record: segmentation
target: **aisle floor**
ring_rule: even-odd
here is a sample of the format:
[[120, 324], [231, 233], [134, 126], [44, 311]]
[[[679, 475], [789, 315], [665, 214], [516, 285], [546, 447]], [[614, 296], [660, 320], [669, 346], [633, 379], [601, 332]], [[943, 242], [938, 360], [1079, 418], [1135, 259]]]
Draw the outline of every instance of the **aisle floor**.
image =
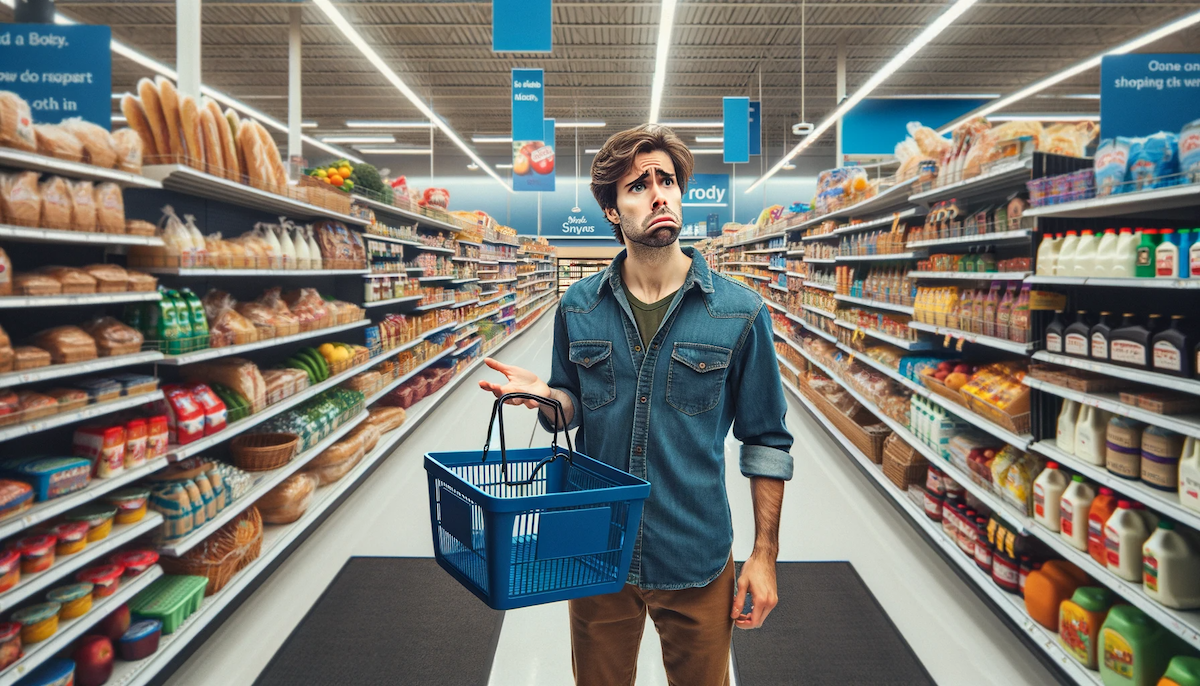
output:
[[[937, 683], [1007, 686], [1051, 684], [1056, 680], [891, 507], [798, 402], [789, 396], [788, 424], [795, 437], [795, 478], [787, 486], [781, 526], [781, 560], [849, 560]], [[450, 394], [355, 493], [260, 587], [172, 677], [170, 686], [250, 685], [350, 556], [432, 556], [423, 454], [432, 450], [478, 449], [483, 443], [492, 397], [477, 388], [477, 379], [496, 377], [489, 369], [480, 369]], [[489, 685], [558, 686], [572, 682], [566, 604], [556, 604], [507, 612]], [[738, 443], [730, 435], [726, 444], [728, 487], [735, 529], [734, 556], [744, 560], [753, 544], [753, 517], [748, 481], [737, 472]], [[498, 353], [498, 359], [548, 376], [552, 315], [548, 315]], [[644, 633], [637, 686], [666, 685], [656, 634], [650, 624]], [[506, 418], [507, 436], [542, 442], [532, 411], [512, 411]], [[421, 589], [397, 588], [397, 593], [421, 593]]]

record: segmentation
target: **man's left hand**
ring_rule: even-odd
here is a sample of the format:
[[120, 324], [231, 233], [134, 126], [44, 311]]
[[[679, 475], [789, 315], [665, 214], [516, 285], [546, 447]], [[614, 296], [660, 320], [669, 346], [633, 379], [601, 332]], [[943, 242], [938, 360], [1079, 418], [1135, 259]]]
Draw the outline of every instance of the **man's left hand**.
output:
[[[776, 578], [775, 557], [762, 554], [755, 550], [743, 565], [738, 580], [731, 614], [736, 626], [742, 629], [756, 629], [761, 627], [778, 602]], [[742, 614], [745, 594], [750, 593], [752, 601], [752, 610], [750, 614]]]

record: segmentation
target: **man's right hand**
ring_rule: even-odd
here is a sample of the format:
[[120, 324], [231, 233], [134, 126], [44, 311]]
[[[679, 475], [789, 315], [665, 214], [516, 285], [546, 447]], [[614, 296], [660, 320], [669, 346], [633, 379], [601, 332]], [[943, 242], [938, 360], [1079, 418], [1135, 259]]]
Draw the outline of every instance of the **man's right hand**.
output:
[[[543, 397], [551, 397], [551, 390], [547, 383], [540, 380], [536, 374], [527, 370], [514, 366], [504, 364], [492, 358], [485, 358], [485, 364], [491, 368], [501, 373], [506, 377], [507, 382], [503, 385], [480, 380], [479, 385], [483, 390], [491, 392], [497, 399], [508, 393], [526, 393]], [[515, 405], [524, 405], [532, 410], [542, 406], [534, 400], [509, 399], [506, 404]]]

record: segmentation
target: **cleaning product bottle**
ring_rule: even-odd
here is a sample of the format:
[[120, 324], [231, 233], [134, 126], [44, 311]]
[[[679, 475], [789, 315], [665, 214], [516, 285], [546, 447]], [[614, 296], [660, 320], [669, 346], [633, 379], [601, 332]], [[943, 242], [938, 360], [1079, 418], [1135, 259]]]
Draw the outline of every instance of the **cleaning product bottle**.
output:
[[1059, 469], [1059, 465], [1051, 460], [1034, 481], [1034, 520], [1051, 531], [1056, 532], [1060, 531], [1060, 508], [1062, 496], [1070, 482], [1069, 477]]
[[1132, 278], [1136, 276], [1137, 256], [1137, 250], [1141, 240], [1141, 233], [1134, 233], [1129, 227], [1124, 227], [1120, 231], [1112, 260], [1111, 268], [1108, 276], [1118, 278]]
[[1110, 362], [1124, 366], [1147, 370], [1149, 366], [1149, 352], [1151, 345], [1151, 331], [1145, 326], [1137, 324], [1132, 313], [1124, 313], [1121, 326], [1113, 330], [1110, 339]]
[[1027, 611], [1034, 620], [1057, 633], [1062, 602], [1071, 598], [1079, 587], [1089, 582], [1087, 575], [1075, 565], [1064, 560], [1049, 560], [1039, 569], [1030, 573], [1027, 578], [1025, 588], [1025, 602]]
[[1113, 263], [1117, 254], [1118, 232], [1114, 229], [1110, 228], [1104, 230], [1098, 245], [1094, 266], [1089, 276], [1107, 277], [1112, 275]]
[[1052, 322], [1047, 326], [1045, 336], [1045, 346], [1047, 351], [1053, 353], [1063, 353], [1063, 338], [1065, 330], [1065, 325], [1061, 318], [1062, 310], [1056, 310]]
[[1145, 426], [1143, 422], [1119, 415], [1114, 415], [1109, 422], [1106, 434], [1106, 455], [1105, 466], [1108, 472], [1125, 479], [1136, 480], [1141, 476], [1141, 452], [1142, 436]]
[[1056, 444], [1059, 449], [1069, 454], [1073, 454], [1075, 443], [1075, 429], [1080, 413], [1080, 403], [1071, 399], [1063, 399], [1057, 422], [1056, 439]]
[[1091, 229], [1084, 229], [1080, 237], [1075, 252], [1072, 273], [1068, 276], [1083, 277], [1093, 275], [1100, 239]]
[[1190, 656], [1178, 655], [1171, 660], [1162, 679], [1158, 682], [1157, 686], [1200, 686], [1200, 658]]
[[1161, 604], [1174, 609], [1185, 610], [1200, 608], [1200, 553], [1191, 540], [1176, 530], [1174, 522], [1168, 519], [1161, 519], [1156, 530], [1143, 545], [1143, 586], [1146, 594]]
[[1112, 572], [1127, 581], [1138, 582], [1142, 577], [1142, 546], [1151, 534], [1151, 529], [1144, 518], [1132, 506], [1131, 500], [1119, 499], [1117, 509], [1105, 524], [1106, 567]]
[[1191, 247], [1196, 240], [1200, 240], [1200, 230], [1196, 229], [1181, 229], [1178, 233], [1179, 237], [1178, 242], [1179, 247], [1178, 268], [1178, 278], [1190, 278], [1189, 256]]
[[1159, 278], [1177, 278], [1179, 271], [1179, 238], [1174, 229], [1166, 228], [1160, 231], [1160, 240], [1155, 250], [1155, 276]]
[[1178, 486], [1179, 462], [1183, 447], [1184, 438], [1181, 434], [1153, 424], [1143, 431], [1141, 451], [1141, 479], [1143, 483], [1156, 489], [1175, 493]]
[[1069, 600], [1064, 600], [1060, 607], [1059, 636], [1062, 644], [1068, 653], [1089, 669], [1095, 670], [1097, 666], [1097, 648], [1100, 630], [1115, 599], [1114, 594], [1107, 588], [1086, 586], [1078, 588]]
[[1075, 256], [1080, 240], [1076, 230], [1068, 230], [1057, 257], [1054, 274], [1056, 276], [1074, 276]]
[[1079, 309], [1076, 313], [1075, 321], [1064, 329], [1063, 350], [1065, 354], [1086, 359], [1090, 356], [1090, 331], [1092, 327], [1086, 318], [1086, 311]]
[[1075, 440], [1073, 454], [1078, 458], [1090, 464], [1098, 466], [1104, 466], [1106, 462], [1106, 438], [1108, 423], [1112, 414], [1104, 410], [1088, 405], [1083, 405], [1080, 410], [1075, 432]]
[[1072, 481], [1064, 492], [1060, 502], [1060, 534], [1063, 539], [1078, 550], [1087, 551], [1088, 547], [1088, 516], [1090, 505], [1096, 494], [1094, 490], [1086, 481], [1082, 475], [1077, 474], [1072, 477]]
[[1137, 247], [1135, 276], [1141, 278], [1150, 278], [1156, 275], [1156, 250], [1159, 243], [1159, 238], [1157, 229], [1142, 229], [1142, 237]]
[[1109, 336], [1111, 335], [1112, 327], [1107, 320], [1112, 313], [1105, 311], [1099, 313], [1099, 321], [1089, 330], [1090, 344], [1090, 359], [1103, 362], [1107, 362], [1109, 358]]
[[1193, 229], [1193, 242], [1189, 247], [1188, 252], [1189, 272], [1191, 277], [1200, 277], [1200, 240], [1196, 236], [1197, 229]]
[[1189, 436], [1185, 441], [1179, 465], [1179, 497], [1182, 506], [1200, 512], [1200, 439]]
[[1063, 238], [1063, 233], [1053, 234], [1046, 233], [1042, 238], [1036, 256], [1036, 274], [1040, 276], [1049, 276], [1054, 275], [1058, 257], [1062, 248]]
[[1105, 686], [1153, 686], [1166, 669], [1173, 656], [1186, 650], [1181, 640], [1149, 617], [1140, 609], [1131, 605], [1114, 605], [1109, 611], [1101, 630], [1098, 658], [1098, 665], [1102, 681]]
[[1107, 565], [1107, 555], [1105, 525], [1117, 508], [1118, 499], [1112, 490], [1107, 487], [1100, 487], [1099, 492], [1089, 508], [1088, 523], [1088, 552], [1095, 561], [1102, 566]]
[[1154, 371], [1188, 378], [1192, 376], [1191, 360], [1189, 353], [1196, 341], [1184, 330], [1184, 315], [1171, 315], [1169, 328], [1155, 335], [1152, 341], [1152, 367]]

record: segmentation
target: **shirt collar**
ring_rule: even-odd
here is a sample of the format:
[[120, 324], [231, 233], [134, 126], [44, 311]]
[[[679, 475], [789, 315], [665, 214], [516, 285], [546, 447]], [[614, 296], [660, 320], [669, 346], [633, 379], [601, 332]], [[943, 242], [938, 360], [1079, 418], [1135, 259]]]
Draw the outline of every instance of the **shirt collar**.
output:
[[[693, 285], [698, 286], [704, 293], [709, 294], [713, 293], [712, 277], [709, 267], [701, 254], [694, 247], [685, 247], [681, 250], [692, 259], [692, 265], [682, 287], [685, 291]], [[615, 292], [621, 288], [621, 272], [620, 267], [627, 255], [627, 250], [622, 250], [611, 262], [605, 271], [606, 278], [598, 285], [597, 294], [600, 293], [606, 283]]]

